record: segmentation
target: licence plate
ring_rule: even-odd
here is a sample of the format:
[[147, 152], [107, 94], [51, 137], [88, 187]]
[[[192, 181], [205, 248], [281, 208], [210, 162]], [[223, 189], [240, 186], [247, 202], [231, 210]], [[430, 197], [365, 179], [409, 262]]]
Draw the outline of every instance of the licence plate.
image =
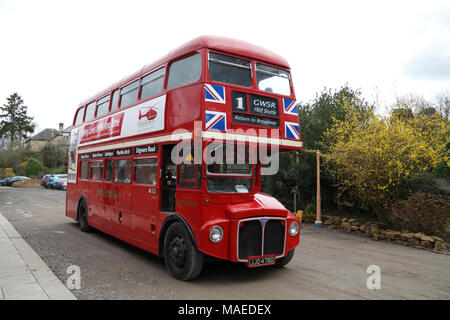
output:
[[261, 257], [249, 258], [247, 265], [250, 268], [264, 266], [271, 265], [275, 264], [275, 256], [265, 256]]

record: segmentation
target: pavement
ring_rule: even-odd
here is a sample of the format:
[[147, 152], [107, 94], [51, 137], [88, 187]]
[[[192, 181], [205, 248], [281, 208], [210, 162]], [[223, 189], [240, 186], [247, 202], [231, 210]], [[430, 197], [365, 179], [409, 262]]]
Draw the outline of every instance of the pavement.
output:
[[68, 288], [60, 281], [39, 256], [25, 241], [22, 237], [5, 217], [0, 212], [0, 300], [76, 300], [76, 298]]

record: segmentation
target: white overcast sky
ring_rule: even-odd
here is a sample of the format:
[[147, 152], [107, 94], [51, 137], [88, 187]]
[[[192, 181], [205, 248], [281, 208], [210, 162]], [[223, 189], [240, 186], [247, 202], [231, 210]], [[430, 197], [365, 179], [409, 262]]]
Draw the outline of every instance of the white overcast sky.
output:
[[22, 97], [37, 125], [36, 132], [45, 128], [57, 128], [60, 121], [69, 126], [79, 102], [165, 54], [185, 42], [200, 35], [220, 35], [244, 40], [267, 48], [286, 58], [291, 66], [298, 101], [309, 101], [325, 87], [336, 89], [347, 83], [353, 88], [360, 89], [367, 100], [386, 105], [393, 103], [395, 97], [412, 93], [431, 100], [439, 93], [446, 92], [450, 94], [450, 1], [310, 1], [259, 0], [255, 1], [234, 0], [220, 1], [95, 1], [0, 0], [0, 103], [4, 105], [7, 96], [17, 91]]

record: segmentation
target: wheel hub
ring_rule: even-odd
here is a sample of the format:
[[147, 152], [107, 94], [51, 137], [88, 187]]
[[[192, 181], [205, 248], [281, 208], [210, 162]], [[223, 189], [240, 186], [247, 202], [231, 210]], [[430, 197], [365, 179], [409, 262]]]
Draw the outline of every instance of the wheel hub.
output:
[[185, 264], [187, 248], [185, 243], [182, 237], [178, 236], [175, 236], [171, 241], [169, 247], [169, 254], [172, 261], [177, 267], [181, 267]]

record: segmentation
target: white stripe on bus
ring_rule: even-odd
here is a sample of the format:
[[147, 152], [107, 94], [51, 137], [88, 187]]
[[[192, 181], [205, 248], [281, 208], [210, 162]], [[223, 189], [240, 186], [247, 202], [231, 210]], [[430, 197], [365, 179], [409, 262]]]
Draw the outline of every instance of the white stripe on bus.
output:
[[[252, 136], [218, 132], [202, 131], [201, 134], [202, 138], [213, 139], [228, 140], [266, 144], [271, 144], [285, 146], [296, 147], [300, 148], [304, 146], [302, 141], [295, 141], [283, 139]], [[182, 133], [149, 138], [107, 145], [78, 150], [80, 154], [90, 153], [92, 152], [131, 147], [162, 142], [166, 142], [184, 140], [190, 140], [193, 136], [193, 132], [188, 132], [186, 133]]]

